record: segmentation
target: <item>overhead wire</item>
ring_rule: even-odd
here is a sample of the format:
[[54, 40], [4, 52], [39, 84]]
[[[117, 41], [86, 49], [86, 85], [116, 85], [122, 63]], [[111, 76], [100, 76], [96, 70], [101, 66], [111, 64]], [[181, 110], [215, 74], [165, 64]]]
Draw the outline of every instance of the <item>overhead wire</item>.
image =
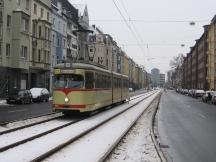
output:
[[[138, 38], [139, 38], [141, 43], [140, 44], [143, 42], [142, 38], [139, 32], [136, 27], [132, 21], [129, 21], [134, 29], [135, 33], [137, 37]], [[123, 8], [129, 19], [130, 20], [131, 16], [130, 18], [129, 12], [128, 12], [124, 3], [123, 0], [120, 0], [121, 5], [122, 3]], [[143, 46], [141, 46], [142, 50], [143, 51], [144, 51]]]
[[[123, 19], [123, 20], [130, 31], [135, 39], [138, 45], [139, 44], [140, 44], [138, 39], [134, 31], [133, 30], [125, 17], [116, 3], [115, 0], [112, 0], [112, 1], [114, 4], [119, 13]], [[141, 46], [140, 47], [140, 48], [143, 53], [143, 50]]]
[[[211, 21], [207, 19], [203, 20], [148, 20], [138, 19], [134, 19], [128, 18], [130, 19], [126, 19], [126, 21], [131, 22], [135, 22], [150, 23], [188, 23], [193, 22], [198, 23], [207, 22]], [[116, 19], [90, 19], [90, 21], [95, 21], [110, 22], [121, 22], [124, 20]]]

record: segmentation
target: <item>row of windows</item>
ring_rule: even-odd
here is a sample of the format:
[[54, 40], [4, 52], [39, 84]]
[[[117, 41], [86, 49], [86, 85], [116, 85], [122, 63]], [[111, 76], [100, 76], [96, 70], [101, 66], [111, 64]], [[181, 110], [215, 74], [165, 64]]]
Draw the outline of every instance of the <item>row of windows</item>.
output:
[[51, 30], [51, 29], [45, 26], [44, 29], [44, 30], [43, 32], [42, 26], [37, 26], [37, 23], [33, 22], [32, 35], [36, 37], [38, 36], [40, 39], [43, 35], [46, 40], [50, 40]]
[[[42, 50], [38, 50], [38, 53], [36, 53], [36, 49], [34, 48], [32, 49], [33, 57], [33, 61], [44, 62], [49, 63], [50, 52], [45, 50], [44, 49], [43, 55], [41, 51]], [[26, 46], [22, 46], [21, 49], [20, 56], [21, 58], [25, 58], [26, 60], [28, 53], [28, 47]], [[9, 57], [11, 56], [11, 46], [10, 44], [6, 44], [6, 56]], [[1, 51], [1, 43], [0, 45], [0, 51]], [[0, 56], [1, 56], [1, 52], [0, 52]]]
[[[85, 75], [85, 88], [89, 89], [90, 88], [111, 88], [111, 75], [99, 73], [95, 73], [95, 76], [93, 72], [86, 72]], [[127, 79], [123, 79], [116, 77], [114, 77], [113, 80], [113, 87], [116, 88], [127, 88], [128, 86], [128, 81]]]
[[50, 54], [50, 51], [43, 50], [43, 51], [39, 49], [37, 52], [35, 48], [32, 49], [33, 56], [32, 60], [37, 62], [48, 63], [49, 63], [50, 59], [49, 61]]
[[[21, 48], [20, 57], [23, 58], [27, 58], [27, 56], [28, 48], [26, 46], [22, 46]], [[6, 56], [9, 57], [11, 56], [11, 46], [8, 42], [6, 45]], [[0, 43], [0, 45], [0, 55], [1, 57], [1, 53], [2, 47]]]
[[[34, 14], [37, 14], [38, 10], [37, 4], [34, 4], [34, 9], [33, 10]], [[42, 7], [40, 10], [40, 17], [43, 18], [44, 16], [44, 10]], [[48, 22], [50, 18], [50, 13], [48, 12], [47, 11], [46, 18]]]

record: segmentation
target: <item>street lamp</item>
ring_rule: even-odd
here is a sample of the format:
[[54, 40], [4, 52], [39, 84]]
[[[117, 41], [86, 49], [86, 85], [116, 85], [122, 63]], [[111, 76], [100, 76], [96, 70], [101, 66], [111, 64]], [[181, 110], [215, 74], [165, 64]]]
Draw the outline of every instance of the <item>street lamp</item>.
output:
[[189, 25], [194, 26], [195, 24], [194, 20], [193, 22], [192, 20], [189, 24]]

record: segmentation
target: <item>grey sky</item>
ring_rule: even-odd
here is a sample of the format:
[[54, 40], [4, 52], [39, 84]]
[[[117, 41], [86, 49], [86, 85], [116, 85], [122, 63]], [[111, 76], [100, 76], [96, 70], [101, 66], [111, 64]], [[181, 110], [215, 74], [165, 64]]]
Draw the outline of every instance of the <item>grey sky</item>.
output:
[[[203, 25], [207, 25], [216, 13], [216, 0], [143, 0], [114, 0], [127, 20], [129, 14], [131, 20], [143, 20], [142, 22], [136, 21], [129, 22], [132, 29], [139, 35], [136, 39], [126, 25], [114, 4], [112, 0], [68, 0], [73, 4], [87, 4], [90, 20], [90, 24], [95, 24], [100, 27], [104, 33], [110, 34], [117, 42], [120, 47], [137, 63], [145, 66], [148, 72], [154, 67], [159, 68], [163, 74], [169, 70], [169, 60], [181, 53], [186, 54], [189, 50], [189, 48], [195, 44], [195, 40], [199, 38], [203, 32]], [[188, 25], [190, 21], [195, 21], [197, 25], [193, 26]], [[145, 45], [141, 46], [137, 46], [138, 42]], [[124, 11], [123, 3], [128, 13], [128, 14]], [[160, 21], [172, 21], [165, 23]], [[185, 44], [185, 47], [181, 47], [181, 44]], [[110, 21], [112, 20], [123, 20], [121, 21]], [[188, 21], [186, 22], [175, 22], [177, 21]]]

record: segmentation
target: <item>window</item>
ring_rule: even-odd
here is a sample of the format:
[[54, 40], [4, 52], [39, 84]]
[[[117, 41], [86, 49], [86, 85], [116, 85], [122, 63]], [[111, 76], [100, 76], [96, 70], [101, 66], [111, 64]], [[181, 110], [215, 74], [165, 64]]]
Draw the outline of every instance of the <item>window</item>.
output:
[[24, 32], [28, 32], [29, 28], [29, 20], [24, 18], [22, 19], [22, 23], [23, 27], [22, 25], [22, 29]]
[[58, 37], [57, 41], [57, 45], [59, 48], [60, 44], [60, 41]]
[[37, 6], [38, 5], [34, 4], [34, 14], [37, 14]]
[[17, 0], [17, 5], [19, 5], [20, 7], [21, 1], [22, 0]]
[[2, 43], [0, 43], [0, 58], [2, 55]]
[[63, 45], [65, 49], [66, 47], [66, 41], [67, 40], [63, 39]]
[[66, 26], [67, 25], [63, 24], [63, 31], [65, 34], [66, 30]]
[[91, 72], [86, 72], [85, 75], [85, 87], [86, 89], [90, 89], [94, 88], [94, 74]]
[[36, 53], [36, 49], [34, 47], [32, 50], [32, 61], [36, 61], [37, 60]]
[[82, 75], [72, 74], [63, 74], [59, 75], [56, 75], [54, 78], [54, 82], [55, 82], [54, 84], [55, 88], [82, 88], [83, 86], [83, 77]]
[[44, 12], [43, 8], [41, 8], [41, 18], [43, 18]]
[[49, 28], [45, 27], [45, 36], [46, 40], [48, 36], [48, 29]]
[[58, 24], [58, 28], [60, 31], [61, 22], [59, 20]]
[[55, 46], [55, 35], [53, 33], [53, 46]]
[[9, 15], [7, 15], [7, 27], [11, 27], [11, 16]]
[[55, 18], [53, 18], [53, 27], [55, 27]]
[[51, 32], [50, 28], [48, 28], [48, 38], [46, 39], [50, 40], [50, 36]]
[[47, 52], [45, 49], [44, 52], [43, 58], [44, 64], [46, 62]]
[[47, 12], [47, 21], [49, 21], [49, 12]]
[[6, 56], [9, 57], [10, 55], [10, 44], [6, 44]]
[[21, 53], [21, 57], [23, 58], [27, 58], [27, 47], [26, 46], [22, 46]]
[[33, 23], [32, 34], [34, 36], [38, 35], [37, 34], [37, 24], [35, 23]]
[[29, 10], [30, 2], [30, 0], [26, 0], [26, 10]]
[[41, 38], [42, 30], [40, 25], [39, 28], [39, 38]]
[[41, 62], [41, 50], [38, 50], [38, 62]]
[[47, 51], [47, 63], [50, 63], [50, 51]]

